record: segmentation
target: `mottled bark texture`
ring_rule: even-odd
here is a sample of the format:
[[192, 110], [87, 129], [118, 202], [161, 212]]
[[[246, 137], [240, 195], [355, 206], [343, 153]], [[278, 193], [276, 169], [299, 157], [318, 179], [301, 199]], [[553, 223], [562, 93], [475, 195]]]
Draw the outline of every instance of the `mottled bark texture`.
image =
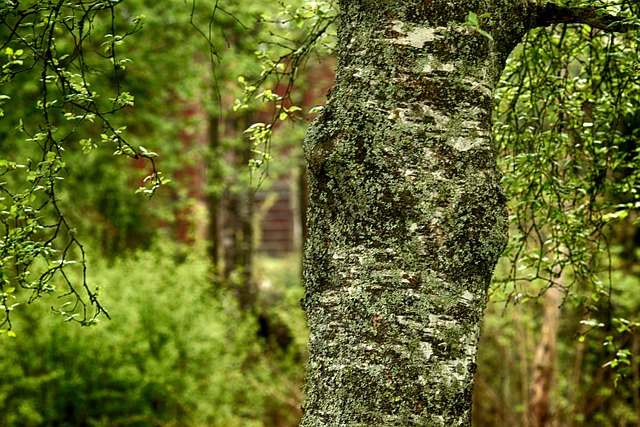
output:
[[[309, 168], [308, 236], [305, 253], [305, 306], [311, 333], [305, 412], [301, 426], [470, 426], [473, 381], [477, 344], [490, 278], [507, 239], [507, 215], [491, 140], [493, 96], [506, 57], [528, 29], [536, 25], [540, 8], [537, 2], [510, 0], [340, 0], [342, 16], [339, 33], [337, 78], [326, 107], [311, 127], [304, 145]], [[478, 15], [491, 14], [481, 20], [482, 29], [491, 33], [492, 40], [465, 23], [471, 10]]]

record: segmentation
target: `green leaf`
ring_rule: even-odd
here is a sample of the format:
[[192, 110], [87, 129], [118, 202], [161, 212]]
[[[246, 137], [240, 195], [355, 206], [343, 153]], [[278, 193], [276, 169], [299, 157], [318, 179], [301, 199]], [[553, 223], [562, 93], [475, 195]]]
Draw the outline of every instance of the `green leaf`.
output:
[[488, 38], [489, 40], [494, 41], [494, 39], [491, 34], [479, 28], [477, 28], [478, 33]]
[[479, 25], [478, 22], [478, 18], [477, 14], [473, 12], [469, 12], [467, 19], [467, 23], [471, 25], [476, 27]]

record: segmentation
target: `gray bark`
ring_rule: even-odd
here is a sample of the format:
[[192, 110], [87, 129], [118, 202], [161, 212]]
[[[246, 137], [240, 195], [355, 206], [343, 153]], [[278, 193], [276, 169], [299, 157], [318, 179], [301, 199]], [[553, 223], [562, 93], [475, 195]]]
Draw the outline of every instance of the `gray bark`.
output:
[[[342, 16], [339, 31], [337, 76], [328, 104], [309, 130], [304, 146], [309, 168], [308, 237], [305, 252], [304, 278], [306, 293], [304, 304], [310, 329], [310, 355], [303, 426], [470, 426], [472, 392], [478, 339], [490, 278], [507, 239], [507, 214], [491, 140], [493, 92], [508, 54], [529, 28], [537, 24], [539, 4], [513, 0], [342, 0], [340, 4]], [[491, 33], [493, 40], [465, 23], [469, 12], [491, 13], [483, 30]]]

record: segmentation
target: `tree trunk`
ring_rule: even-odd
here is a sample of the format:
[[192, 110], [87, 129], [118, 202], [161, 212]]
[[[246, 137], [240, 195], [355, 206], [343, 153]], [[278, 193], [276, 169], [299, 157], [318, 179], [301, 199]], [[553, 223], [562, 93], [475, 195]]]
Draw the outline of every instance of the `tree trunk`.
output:
[[[564, 292], [554, 285], [546, 291], [544, 297], [543, 317], [540, 338], [537, 346], [533, 364], [534, 371], [529, 396], [528, 409], [529, 427], [542, 427], [551, 425], [552, 406], [551, 395], [554, 374], [557, 361], [556, 356], [558, 330], [560, 325], [561, 307], [563, 300]], [[563, 282], [562, 277], [558, 282]]]
[[336, 81], [327, 105], [309, 131], [305, 145], [309, 169], [309, 234], [305, 255], [305, 307], [311, 332], [307, 398], [302, 426], [406, 426], [469, 426], [478, 337], [490, 278], [507, 239], [507, 215], [491, 140], [493, 93], [506, 55], [514, 43], [494, 43], [475, 29], [461, 25], [472, 9], [479, 15], [488, 10], [484, 2], [452, 1], [413, 2], [405, 0], [346, 0], [341, 3], [342, 19], [339, 34], [339, 58]]
[[[228, 188], [224, 193], [221, 201], [220, 242], [220, 251], [223, 255], [223, 265], [221, 271], [221, 276], [233, 290], [242, 309], [249, 312], [255, 308], [257, 293], [257, 287], [253, 279], [253, 254], [254, 250], [253, 237], [253, 213], [252, 196], [250, 188], [246, 188], [246, 191], [238, 191], [233, 188]], [[241, 164], [246, 165], [248, 160]]]
[[[556, 21], [577, 22], [583, 17], [598, 25], [599, 15], [536, 1], [510, 0], [340, 0], [341, 20], [338, 32], [338, 63], [335, 83], [326, 107], [309, 130], [304, 144], [309, 170], [308, 235], [304, 259], [305, 305], [310, 329], [310, 355], [303, 426], [470, 426], [473, 381], [477, 345], [490, 277], [507, 240], [507, 214], [491, 140], [494, 89], [509, 53], [528, 29]], [[479, 29], [471, 12], [481, 21]]]
[[[207, 249], [209, 257], [215, 271], [219, 270], [220, 264], [219, 260], [220, 246], [220, 233], [219, 214], [221, 201], [221, 197], [218, 191], [209, 189], [208, 198], [208, 212], [209, 216], [208, 227], [208, 239], [209, 245]], [[214, 156], [219, 152], [220, 142], [220, 117], [215, 114], [210, 114], [209, 119], [209, 133], [208, 137], [209, 147], [209, 151]], [[213, 188], [213, 184], [223, 182], [223, 177], [219, 167], [215, 163], [213, 168], [210, 168], [208, 184]]]
[[[248, 312], [254, 310], [258, 291], [257, 284], [253, 279], [254, 241], [253, 222], [254, 216], [253, 191], [249, 183], [244, 182], [240, 174], [230, 174], [223, 179], [220, 171], [214, 169], [212, 181], [224, 187], [211, 196], [209, 208], [211, 217], [210, 223], [211, 241], [210, 254], [219, 275], [233, 291], [241, 308]], [[218, 161], [234, 165], [237, 171], [243, 171], [249, 163], [252, 155], [250, 146], [243, 136], [232, 133], [247, 128], [252, 119], [246, 115], [237, 117], [232, 121], [227, 118], [220, 127], [218, 123], [211, 125], [212, 134], [210, 147], [213, 155], [226, 154]], [[228, 132], [225, 142], [224, 132]]]

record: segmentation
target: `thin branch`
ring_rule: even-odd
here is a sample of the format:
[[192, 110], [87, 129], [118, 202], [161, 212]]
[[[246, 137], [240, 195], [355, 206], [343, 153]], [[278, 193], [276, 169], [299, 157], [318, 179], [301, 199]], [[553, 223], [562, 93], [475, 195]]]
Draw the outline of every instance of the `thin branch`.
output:
[[573, 24], [585, 24], [606, 32], [626, 32], [639, 26], [626, 22], [627, 18], [603, 13], [601, 9], [590, 7], [585, 8], [581, 7], [571, 7], [558, 5], [550, 2], [538, 7], [536, 18], [533, 24], [533, 28], [544, 27], [554, 24], [560, 23]]

